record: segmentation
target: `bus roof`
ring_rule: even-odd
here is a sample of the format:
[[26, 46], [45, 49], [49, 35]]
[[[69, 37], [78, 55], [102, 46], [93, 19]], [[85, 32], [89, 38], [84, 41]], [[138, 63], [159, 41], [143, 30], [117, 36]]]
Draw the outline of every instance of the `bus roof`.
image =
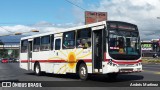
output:
[[66, 29], [62, 30], [64, 31], [60, 31], [56, 32], [58, 31], [54, 32], [56, 31], [51, 32], [38, 34], [24, 37], [21, 38], [21, 40], [29, 39], [33, 38], [47, 35], [55, 34], [58, 33], [56, 34], [65, 32], [69, 31], [81, 29], [91, 27], [102, 25], [106, 25], [106, 22], [111, 23], [113, 22], [118, 23], [122, 23], [134, 25], [134, 24], [129, 23], [120, 21], [100, 21], [102, 22], [98, 22], [90, 24], [79, 26]]
[[85, 28], [97, 26], [101, 25], [105, 25], [106, 23], [106, 21], [103, 21], [95, 23], [79, 26], [70, 28], [66, 29], [65, 29], [62, 31], [58, 31], [54, 32], [53, 30], [53, 32], [43, 33], [29, 36], [23, 37], [20, 39], [22, 40], [31, 38], [43, 36], [52, 34], [61, 33], [68, 31], [76, 30]]
[[129, 25], [138, 26], [136, 25], [131, 23], [120, 21], [107, 21], [107, 23], [121, 23]]

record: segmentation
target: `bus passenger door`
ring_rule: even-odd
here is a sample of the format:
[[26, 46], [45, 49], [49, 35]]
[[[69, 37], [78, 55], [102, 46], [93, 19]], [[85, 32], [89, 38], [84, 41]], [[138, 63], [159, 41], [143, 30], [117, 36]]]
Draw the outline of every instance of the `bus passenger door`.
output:
[[93, 29], [92, 27], [93, 32], [92, 33], [92, 63], [93, 67], [91, 68], [93, 68], [93, 72], [95, 73], [102, 72], [102, 63], [104, 50], [103, 49], [103, 34], [102, 36], [103, 32], [103, 29]]
[[[61, 37], [55, 37], [54, 40], [54, 57], [57, 57], [58, 60], [57, 61], [59, 60], [60, 62], [60, 58], [62, 57], [60, 57], [61, 43]], [[57, 73], [57, 70], [60, 68], [58, 67], [60, 63], [56, 63], [55, 65], [55, 62], [53, 66], [54, 68], [53, 73]]]
[[58, 37], [54, 39], [54, 51], [55, 49], [54, 53], [55, 51], [55, 56], [58, 57], [59, 57], [59, 51], [61, 48], [61, 39], [62, 38]]
[[32, 68], [32, 43], [34, 42], [30, 41], [29, 40], [28, 49], [28, 70], [31, 70]]

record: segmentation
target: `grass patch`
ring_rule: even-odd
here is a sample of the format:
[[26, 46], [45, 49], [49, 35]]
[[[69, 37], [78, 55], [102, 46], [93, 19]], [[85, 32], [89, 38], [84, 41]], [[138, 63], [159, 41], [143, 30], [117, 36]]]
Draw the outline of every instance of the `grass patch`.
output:
[[160, 63], [160, 58], [152, 59], [153, 58], [147, 59], [145, 58], [144, 60], [142, 57], [142, 63]]

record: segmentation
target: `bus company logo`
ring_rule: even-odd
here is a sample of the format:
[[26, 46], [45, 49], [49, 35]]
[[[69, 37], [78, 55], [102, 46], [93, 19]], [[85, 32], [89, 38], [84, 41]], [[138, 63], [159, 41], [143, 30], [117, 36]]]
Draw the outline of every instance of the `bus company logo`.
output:
[[68, 55], [68, 60], [66, 61], [70, 62], [68, 64], [71, 69], [72, 69], [76, 66], [75, 62], [77, 62], [76, 55], [74, 52], [70, 52]]
[[2, 82], [2, 87], [11, 87], [11, 82]]
[[[76, 62], [81, 59], [85, 58], [91, 55], [91, 52], [89, 51], [85, 52], [83, 49], [79, 50], [75, 49], [73, 50], [64, 52], [60, 51], [59, 53], [63, 56], [53, 57], [52, 57], [47, 60], [53, 60], [59, 58], [57, 59], [65, 60], [67, 63], [68, 61], [68, 63], [62, 66], [61, 67], [57, 72], [58, 73], [64, 73], [64, 71], [73, 71], [76, 66]], [[66, 66], [67, 64], [67, 68]], [[67, 58], [64, 58], [65, 57]]]

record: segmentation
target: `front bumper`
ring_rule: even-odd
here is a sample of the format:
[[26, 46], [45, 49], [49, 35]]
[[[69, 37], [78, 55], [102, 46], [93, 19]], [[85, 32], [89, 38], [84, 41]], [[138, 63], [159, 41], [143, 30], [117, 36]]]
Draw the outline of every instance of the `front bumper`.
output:
[[142, 64], [141, 63], [131, 64], [123, 64], [125, 65], [122, 64], [120, 65], [112, 63], [112, 64], [105, 62], [103, 62], [102, 67], [103, 68], [102, 71], [103, 74], [112, 73], [128, 73], [137, 72], [141, 72], [142, 70]]

